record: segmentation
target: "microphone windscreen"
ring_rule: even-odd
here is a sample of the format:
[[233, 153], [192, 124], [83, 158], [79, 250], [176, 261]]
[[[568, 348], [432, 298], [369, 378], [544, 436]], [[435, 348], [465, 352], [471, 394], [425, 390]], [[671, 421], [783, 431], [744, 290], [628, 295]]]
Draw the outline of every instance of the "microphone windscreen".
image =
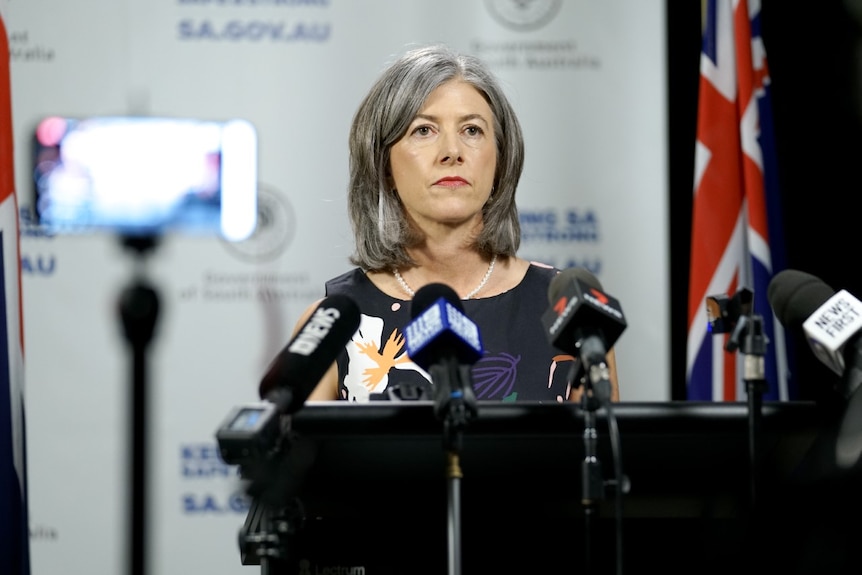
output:
[[405, 327], [404, 332], [408, 356], [418, 365], [426, 370], [433, 364], [447, 357], [455, 357], [461, 364], [473, 364], [481, 358], [483, 350], [478, 326], [465, 314], [461, 300], [450, 286], [440, 283], [432, 283], [424, 286], [417, 291], [411, 303], [411, 322]]
[[787, 269], [776, 274], [771, 281], [767, 290], [767, 298], [776, 316], [784, 327], [795, 329], [801, 329], [804, 322], [822, 305], [835, 294], [834, 290], [821, 279], [811, 274], [799, 270]]
[[291, 391], [292, 397], [288, 410], [298, 408], [308, 397], [359, 327], [361, 315], [358, 305], [348, 296], [341, 294], [334, 294], [323, 299], [289, 343], [273, 361], [259, 386], [260, 397], [264, 398], [279, 388], [286, 388]]
[[463, 313], [464, 309], [461, 301], [454, 289], [447, 285], [442, 283], [432, 283], [424, 286], [416, 291], [411, 303], [411, 318], [415, 319], [419, 315], [427, 309], [439, 299], [442, 298]]
[[591, 335], [599, 335], [603, 338], [606, 348], [610, 348], [625, 328], [626, 322], [619, 302], [604, 292], [598, 279], [583, 267], [567, 268], [559, 273], [551, 280], [548, 290], [549, 307], [543, 315], [542, 319], [550, 343], [559, 349], [577, 356], [584, 337]]
[[600, 282], [596, 277], [584, 268], [580, 267], [574, 267], [563, 270], [554, 277], [549, 285], [548, 294], [549, 303], [554, 304], [567, 288], [568, 283], [575, 280], [580, 280], [589, 286], [600, 291], [604, 291]]

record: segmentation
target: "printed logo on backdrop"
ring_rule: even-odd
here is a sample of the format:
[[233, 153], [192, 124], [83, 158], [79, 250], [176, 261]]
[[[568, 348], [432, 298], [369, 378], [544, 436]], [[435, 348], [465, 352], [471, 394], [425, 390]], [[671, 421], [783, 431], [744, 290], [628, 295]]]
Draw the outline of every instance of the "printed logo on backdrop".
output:
[[47, 525], [29, 525], [29, 536], [31, 541], [48, 542], [52, 543], [58, 541], [59, 537], [59, 530], [55, 527]]
[[189, 302], [196, 300], [219, 304], [236, 303], [252, 301], [264, 303], [274, 303], [285, 302], [289, 300], [307, 302], [321, 297], [319, 286], [310, 286], [310, 275], [305, 272], [289, 273], [224, 271], [204, 269], [201, 284], [196, 284], [180, 289], [179, 296], [182, 301]]
[[332, 25], [327, 17], [322, 17], [322, 9], [330, 8], [330, 0], [176, 0], [176, 4], [187, 10], [193, 10], [179, 19], [176, 25], [177, 37], [180, 41], [202, 41], [240, 43], [280, 43], [284, 44], [307, 43], [324, 43], [330, 39]]
[[243, 491], [239, 482], [239, 467], [226, 465], [220, 458], [217, 445], [208, 443], [189, 443], [180, 446], [180, 473], [184, 490], [180, 496], [180, 503], [183, 513], [187, 515], [207, 515], [246, 514], [250, 508], [249, 498]]
[[258, 186], [257, 225], [252, 235], [245, 240], [238, 242], [231, 242], [224, 240], [223, 244], [227, 250], [241, 260], [254, 263], [260, 263], [274, 260], [285, 252], [293, 240], [296, 226], [295, 213], [287, 197], [276, 190], [265, 186]]
[[16, 63], [31, 63], [50, 62], [54, 60], [56, 56], [55, 49], [32, 38], [29, 30], [14, 30], [9, 32], [9, 39], [10, 61]]
[[503, 27], [517, 32], [526, 33], [523, 40], [499, 40], [475, 39], [471, 41], [470, 51], [480, 57], [494, 69], [516, 69], [546, 71], [594, 71], [601, 68], [601, 58], [586, 47], [580, 46], [575, 38], [551, 38], [546, 31], [540, 36], [527, 34], [543, 28], [556, 19], [562, 5], [562, 0], [485, 0], [486, 9], [493, 19]]
[[[274, 190], [266, 187], [258, 187], [258, 224], [253, 234], [246, 240], [239, 242], [221, 241], [226, 250], [242, 261], [253, 263], [261, 263], [277, 259], [290, 246], [294, 237], [296, 221], [294, 210], [286, 197]], [[56, 258], [54, 254], [35, 254], [24, 252], [22, 256], [22, 273], [34, 275], [53, 275], [56, 270]], [[22, 206], [19, 210], [19, 236], [31, 238], [52, 238], [55, 234], [37, 224], [30, 208]], [[272, 296], [272, 290], [264, 293], [259, 293], [260, 297]], [[269, 278], [266, 283], [275, 278]]]
[[536, 30], [543, 27], [557, 16], [563, 0], [485, 0], [485, 4], [490, 14], [499, 22], [505, 26], [514, 30], [527, 31]]
[[522, 243], [519, 255], [525, 259], [550, 265], [562, 269], [574, 267], [583, 267], [595, 275], [600, 275], [602, 264], [601, 258], [596, 255], [600, 244], [600, 219], [597, 210], [586, 208], [534, 208], [519, 208], [519, 217]]
[[[55, 274], [57, 266], [56, 257], [54, 253], [45, 253], [43, 252], [35, 253], [22, 249], [21, 258], [21, 269], [22, 273], [32, 276], [51, 276]], [[19, 237], [36, 238], [52, 238], [53, 234], [36, 224], [28, 207], [21, 207], [19, 210]]]
[[[310, 286], [310, 275], [306, 272], [242, 271], [231, 270], [227, 271], [207, 268], [202, 271], [201, 282], [182, 288], [179, 293], [180, 299], [186, 301], [201, 300], [212, 303], [233, 303], [253, 301], [267, 303], [275, 303], [289, 301], [311, 301], [320, 297], [320, 286]], [[275, 260], [284, 253], [293, 241], [296, 223], [294, 211], [286, 196], [269, 187], [259, 187], [258, 192], [258, 222], [254, 233], [246, 240], [239, 242], [221, 241], [226, 250], [239, 260], [248, 263], [261, 263]]]

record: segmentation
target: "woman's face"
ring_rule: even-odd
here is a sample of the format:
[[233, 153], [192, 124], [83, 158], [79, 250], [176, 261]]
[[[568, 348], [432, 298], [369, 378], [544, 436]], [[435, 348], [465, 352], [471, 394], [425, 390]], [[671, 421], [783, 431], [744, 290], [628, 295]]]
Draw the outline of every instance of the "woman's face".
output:
[[455, 225], [472, 221], [481, 221], [483, 207], [490, 195], [494, 180], [497, 155], [493, 115], [490, 107], [480, 92], [468, 83], [456, 79], [441, 85], [431, 93], [403, 137], [392, 146], [390, 153], [391, 184], [396, 189], [408, 215], [423, 230], [434, 224]]

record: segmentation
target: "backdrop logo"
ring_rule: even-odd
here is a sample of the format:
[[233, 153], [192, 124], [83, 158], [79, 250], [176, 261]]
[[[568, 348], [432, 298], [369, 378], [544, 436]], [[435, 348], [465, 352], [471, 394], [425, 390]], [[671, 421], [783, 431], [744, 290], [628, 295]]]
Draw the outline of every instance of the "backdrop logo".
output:
[[258, 186], [258, 200], [257, 227], [251, 236], [245, 240], [238, 242], [222, 241], [228, 251], [236, 256], [241, 260], [254, 263], [272, 261], [282, 254], [292, 242], [295, 230], [295, 213], [286, 196], [265, 186]]
[[218, 23], [208, 20], [197, 21], [192, 19], [185, 19], [178, 23], [178, 36], [180, 40], [217, 41], [239, 42], [243, 41], [258, 42], [316, 42], [323, 43], [330, 39], [331, 32], [331, 25], [327, 23], [317, 23], [253, 20], [230, 20], [226, 22]]
[[213, 443], [190, 443], [180, 445], [180, 474], [186, 484], [192, 487], [180, 495], [182, 511], [186, 514], [200, 515], [205, 514], [239, 514], [247, 512], [250, 507], [250, 499], [238, 485], [239, 469], [224, 463], [220, 457], [217, 445]]
[[600, 275], [602, 270], [600, 225], [601, 220], [597, 209], [577, 207], [522, 208], [518, 214], [521, 227], [522, 255], [525, 259], [563, 269], [578, 267], [583, 267], [595, 275]]
[[59, 538], [59, 529], [52, 525], [29, 525], [29, 535], [31, 540], [56, 542]]
[[24, 29], [22, 30], [10, 30], [8, 35], [9, 43], [9, 54], [10, 60], [14, 62], [35, 63], [51, 62], [55, 60], [56, 56], [55, 50], [52, 46], [42, 43], [31, 38], [29, 30]]
[[524, 31], [536, 30], [543, 27], [557, 16], [563, 0], [485, 0], [486, 7], [492, 16], [503, 25], [513, 30]]
[[21, 269], [22, 273], [31, 275], [50, 276], [56, 272], [56, 257], [52, 254], [45, 255], [41, 254], [35, 255], [24, 254], [21, 258]]
[[237, 470], [223, 462], [219, 454], [217, 444], [185, 444], [180, 447], [181, 467], [181, 475], [186, 478], [201, 478], [228, 477], [237, 475]]
[[[22, 274], [45, 277], [54, 275], [57, 270], [57, 259], [54, 253], [40, 253], [36, 254], [25, 252], [26, 246], [23, 247], [20, 262]], [[35, 221], [28, 207], [19, 207], [19, 236], [25, 238], [49, 239], [53, 237], [53, 233], [41, 227]]]
[[212, 493], [187, 493], [182, 495], [182, 508], [184, 513], [188, 515], [195, 515], [214, 514], [218, 515], [229, 514], [240, 514], [247, 513], [250, 509], [251, 503], [248, 497], [241, 490], [227, 495]]
[[39, 225], [34, 215], [29, 207], [19, 207], [19, 235], [27, 237], [54, 237], [55, 233], [47, 228]]
[[585, 243], [594, 244], [598, 242], [600, 238], [599, 230], [600, 224], [599, 214], [594, 209], [577, 209], [573, 208], [563, 209], [550, 208], [546, 209], [522, 209], [519, 215], [521, 230], [522, 241], [526, 243], [539, 242], [563, 244], [574, 243]]

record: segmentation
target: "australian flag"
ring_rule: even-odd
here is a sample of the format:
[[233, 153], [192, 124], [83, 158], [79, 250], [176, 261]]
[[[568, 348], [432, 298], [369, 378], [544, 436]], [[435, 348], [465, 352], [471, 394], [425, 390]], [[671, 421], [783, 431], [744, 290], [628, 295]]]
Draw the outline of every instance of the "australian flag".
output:
[[704, 3], [705, 13], [700, 68], [688, 312], [687, 367], [687, 396], [689, 400], [744, 401], [747, 393], [743, 349], [727, 350], [727, 342], [733, 331], [716, 330], [707, 311], [706, 299], [715, 296], [731, 299], [742, 293], [750, 293], [750, 306], [743, 315], [743, 325], [754, 325], [760, 319], [766, 339], [765, 354], [757, 353], [756, 361], [762, 356], [766, 400], [789, 400], [797, 396], [788, 363], [788, 356], [783, 327], [773, 315], [767, 299], [767, 287], [773, 275], [785, 267], [769, 95], [770, 83], [765, 49], [760, 33], [760, 0], [708, 0]]

